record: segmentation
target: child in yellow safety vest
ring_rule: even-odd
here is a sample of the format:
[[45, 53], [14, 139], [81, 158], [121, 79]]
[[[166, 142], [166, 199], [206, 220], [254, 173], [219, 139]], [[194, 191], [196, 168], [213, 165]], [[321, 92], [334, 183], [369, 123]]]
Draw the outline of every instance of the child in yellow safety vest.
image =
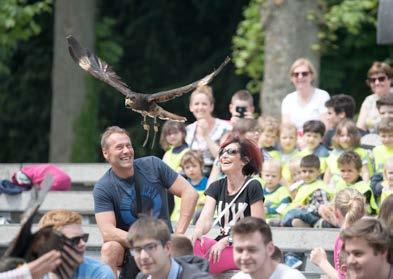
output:
[[375, 173], [382, 173], [383, 171], [385, 161], [389, 158], [393, 156], [393, 117], [388, 117], [382, 119], [378, 126], [378, 133], [382, 142], [382, 145], [376, 146], [373, 150], [373, 155], [375, 166]]
[[258, 141], [258, 145], [261, 149], [263, 153], [267, 153], [271, 157], [275, 159], [279, 159], [280, 157], [279, 151], [276, 148], [276, 146], [279, 134], [279, 123], [277, 119], [273, 117], [269, 116], [258, 117], [258, 124], [260, 128], [260, 135]]
[[384, 176], [383, 174], [384, 179], [382, 183], [382, 191], [380, 200], [380, 204], [382, 204], [385, 199], [390, 195], [393, 194], [393, 157], [391, 157], [385, 162], [384, 169]]
[[281, 173], [282, 178], [281, 182], [287, 186], [292, 183], [293, 178], [291, 176], [289, 165], [290, 161], [298, 155], [299, 151], [296, 146], [297, 142], [297, 129], [295, 125], [291, 123], [282, 123], [280, 126], [280, 143], [279, 152], [282, 169]]

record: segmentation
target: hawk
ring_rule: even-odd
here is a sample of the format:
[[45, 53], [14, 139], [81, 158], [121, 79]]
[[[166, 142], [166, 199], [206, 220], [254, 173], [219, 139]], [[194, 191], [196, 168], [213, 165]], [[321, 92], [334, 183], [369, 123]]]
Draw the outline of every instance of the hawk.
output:
[[143, 116], [142, 126], [147, 132], [146, 138], [143, 146], [145, 146], [149, 137], [149, 133], [150, 127], [146, 120], [147, 116], [154, 119], [154, 136], [152, 146], [154, 145], [155, 137], [158, 130], [157, 118], [164, 120], [170, 120], [184, 122], [188, 119], [165, 110], [157, 104], [160, 103], [165, 102], [192, 91], [201, 86], [209, 84], [218, 74], [230, 60], [229, 57], [214, 71], [201, 79], [181, 87], [151, 94], [139, 93], [130, 89], [111, 68], [107, 63], [95, 55], [94, 53], [87, 49], [82, 47], [76, 39], [70, 34], [67, 38], [69, 51], [72, 58], [81, 68], [89, 73], [96, 78], [108, 84], [113, 87], [125, 96], [125, 106], [130, 109], [139, 113]]

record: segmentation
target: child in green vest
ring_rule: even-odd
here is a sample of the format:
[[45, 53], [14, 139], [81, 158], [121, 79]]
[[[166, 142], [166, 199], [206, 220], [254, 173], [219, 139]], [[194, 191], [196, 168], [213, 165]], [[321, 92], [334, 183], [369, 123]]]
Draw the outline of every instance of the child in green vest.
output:
[[384, 166], [384, 176], [383, 174], [384, 179], [382, 183], [382, 191], [380, 200], [380, 204], [384, 203], [383, 202], [389, 195], [393, 194], [393, 157], [391, 157], [387, 159]]
[[388, 158], [393, 156], [393, 117], [386, 117], [388, 118], [383, 118], [379, 124], [378, 129], [378, 134], [382, 142], [382, 145], [377, 146], [372, 150], [375, 166], [375, 173], [382, 173], [384, 168], [384, 164]]
[[[203, 173], [204, 162], [202, 153], [200, 151], [192, 150], [188, 150], [184, 155], [181, 160], [180, 165], [185, 176], [188, 181], [194, 188], [198, 193], [199, 197], [196, 209], [193, 220], [196, 222], [197, 218], [199, 215], [204, 204], [205, 197], [204, 192], [206, 188], [208, 179]], [[180, 198], [175, 197], [175, 206], [173, 211], [171, 215], [171, 220], [175, 222], [179, 220], [180, 214]]]
[[281, 166], [279, 161], [275, 159], [270, 159], [264, 162], [262, 167], [263, 191], [265, 199], [264, 202], [265, 207], [266, 221], [271, 225], [279, 225], [281, 221], [282, 214], [291, 201], [290, 193], [286, 187], [280, 184], [281, 174]]
[[164, 155], [162, 160], [168, 165], [175, 171], [179, 173], [181, 172], [180, 162], [183, 156], [189, 149], [185, 141], [186, 131], [184, 123], [180, 122], [170, 121], [166, 121], [163, 126], [161, 131], [160, 140], [160, 144], [162, 149], [166, 151]]
[[353, 121], [349, 119], [344, 119], [337, 125], [335, 134], [333, 137], [332, 141], [334, 149], [331, 151], [329, 156], [326, 160], [326, 165], [327, 167], [324, 176], [324, 182], [328, 185], [332, 185], [332, 188], [340, 179], [340, 171], [337, 162], [337, 160], [341, 154], [342, 154], [346, 151], [353, 151], [359, 155], [361, 159], [362, 166], [361, 167], [361, 174], [363, 181], [368, 182], [370, 177], [370, 172], [372, 168], [369, 157], [368, 152], [364, 149], [360, 147], [360, 134], [358, 129]]
[[301, 176], [303, 183], [299, 188], [293, 201], [290, 206], [289, 206], [281, 225], [291, 227], [293, 226], [298, 227], [312, 227], [320, 218], [318, 211], [320, 206], [328, 203], [331, 196], [331, 192], [323, 181], [319, 180], [320, 170], [320, 159], [315, 155], [311, 154], [304, 157], [301, 160], [300, 166], [301, 170]]
[[271, 157], [279, 160], [280, 158], [279, 152], [276, 148], [277, 141], [279, 136], [279, 123], [277, 119], [270, 116], [258, 117], [258, 124], [260, 128], [260, 134], [258, 142], [258, 146], [261, 148], [263, 153], [267, 152]]
[[291, 174], [289, 168], [289, 162], [298, 155], [299, 151], [296, 146], [297, 142], [297, 129], [295, 125], [291, 123], [282, 123], [280, 126], [280, 147], [279, 149], [281, 165], [282, 165], [282, 180], [283, 184], [288, 185], [291, 183]]

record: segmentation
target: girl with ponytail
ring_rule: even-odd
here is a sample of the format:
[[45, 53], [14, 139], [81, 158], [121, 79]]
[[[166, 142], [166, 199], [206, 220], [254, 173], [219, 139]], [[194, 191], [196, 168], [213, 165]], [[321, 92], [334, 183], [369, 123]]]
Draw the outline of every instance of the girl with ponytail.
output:
[[[337, 224], [341, 229], [345, 229], [364, 216], [366, 212], [365, 207], [366, 204], [364, 196], [357, 190], [352, 188], [346, 188], [337, 193], [334, 200], [334, 212]], [[311, 261], [318, 266], [331, 278], [345, 279], [346, 268], [342, 262], [340, 265], [340, 254], [343, 246], [343, 242], [339, 235], [338, 235], [335, 242], [333, 253], [334, 267], [329, 263], [325, 250], [321, 248], [316, 248], [312, 250], [310, 257]]]

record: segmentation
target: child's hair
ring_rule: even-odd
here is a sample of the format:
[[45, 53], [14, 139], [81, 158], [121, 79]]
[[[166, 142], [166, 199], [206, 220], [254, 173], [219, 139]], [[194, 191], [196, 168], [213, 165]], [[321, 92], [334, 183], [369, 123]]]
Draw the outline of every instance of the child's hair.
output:
[[183, 169], [185, 165], [189, 163], [194, 164], [198, 164], [202, 170], [204, 166], [204, 162], [202, 153], [200, 151], [194, 150], [188, 150], [183, 156], [181, 160], [180, 165]]
[[160, 138], [160, 144], [163, 149], [164, 150], [168, 150], [170, 147], [169, 143], [167, 142], [166, 138], [170, 133], [177, 132], [181, 132], [183, 135], [183, 144], [185, 140], [186, 131], [186, 127], [184, 123], [182, 122], [170, 121], [166, 121], [162, 127]]
[[361, 138], [359, 130], [356, 126], [355, 122], [353, 120], [347, 119], [342, 119], [338, 124], [336, 128], [335, 134], [332, 139], [332, 143], [334, 148], [340, 148], [339, 137], [343, 132], [343, 128], [347, 130], [348, 135], [351, 139], [350, 144], [352, 148], [354, 148], [359, 147], [360, 143], [360, 138]]
[[360, 171], [362, 167], [362, 161], [360, 157], [356, 152], [352, 151], [348, 151], [343, 153], [342, 153], [337, 160], [337, 164], [340, 168], [340, 166], [352, 164], [356, 169], [356, 170]]
[[364, 196], [357, 190], [353, 188], [345, 188], [337, 193], [334, 200], [334, 205], [337, 210], [341, 213], [345, 220], [346, 226], [351, 225], [365, 215], [365, 204], [366, 202]]
[[301, 168], [309, 168], [320, 169], [320, 162], [319, 157], [313, 154], [312, 154], [304, 156], [301, 160], [300, 165]]
[[193, 255], [193, 247], [191, 242], [189, 238], [183, 235], [176, 235], [172, 234], [171, 239], [171, 256], [174, 257]]
[[272, 165], [278, 169], [279, 171], [280, 176], [281, 174], [281, 168], [282, 170], [281, 162], [279, 160], [272, 158], [270, 159], [269, 159], [263, 162], [262, 173], [264, 169], [267, 165]]
[[280, 248], [276, 246], [274, 246], [274, 251], [272, 255], [271, 254], [271, 259], [279, 263], [283, 263], [283, 254]]
[[322, 138], [324, 136], [326, 128], [325, 127], [324, 123], [319, 120], [309, 120], [303, 124], [303, 133], [307, 133], [308, 132], [320, 134]]
[[386, 175], [386, 171], [388, 166], [391, 167], [393, 167], [393, 157], [389, 157], [385, 162], [384, 165], [384, 169], [383, 173], [384, 179], [387, 179]]
[[243, 136], [245, 133], [250, 132], [260, 131], [260, 128], [256, 119], [246, 118], [241, 118], [237, 120], [233, 126], [232, 131], [234, 133], [236, 133], [240, 135], [241, 136]]
[[393, 133], [393, 118], [391, 117], [386, 117], [388, 118], [383, 118], [380, 122], [378, 126], [378, 133]]
[[295, 135], [297, 138], [297, 130], [296, 126], [292, 123], [288, 122], [285, 122], [280, 125], [280, 134], [282, 134], [284, 130], [285, 132], [289, 131], [292, 131]]
[[356, 104], [354, 98], [351, 96], [344, 94], [333, 95], [328, 101], [325, 102], [325, 107], [328, 108], [332, 108], [336, 114], [345, 113], [345, 117], [351, 119], [354, 117], [355, 112], [356, 108]]
[[376, 102], [376, 106], [379, 111], [382, 106], [392, 106], [393, 108], [393, 94], [388, 94], [384, 96], [383, 96], [379, 99]]
[[393, 213], [392, 215], [393, 209], [393, 194], [392, 194], [385, 198], [380, 207], [380, 212], [379, 210], [378, 218], [384, 221], [387, 226], [393, 230]]
[[278, 137], [279, 135], [279, 121], [275, 118], [271, 116], [260, 116], [258, 119], [258, 123], [262, 133], [265, 132], [270, 132], [276, 134]]
[[232, 104], [235, 100], [239, 100], [246, 101], [248, 102], [250, 106], [253, 106], [253, 98], [249, 91], [242, 89], [244, 90], [239, 90], [233, 94], [232, 98], [231, 99]]

